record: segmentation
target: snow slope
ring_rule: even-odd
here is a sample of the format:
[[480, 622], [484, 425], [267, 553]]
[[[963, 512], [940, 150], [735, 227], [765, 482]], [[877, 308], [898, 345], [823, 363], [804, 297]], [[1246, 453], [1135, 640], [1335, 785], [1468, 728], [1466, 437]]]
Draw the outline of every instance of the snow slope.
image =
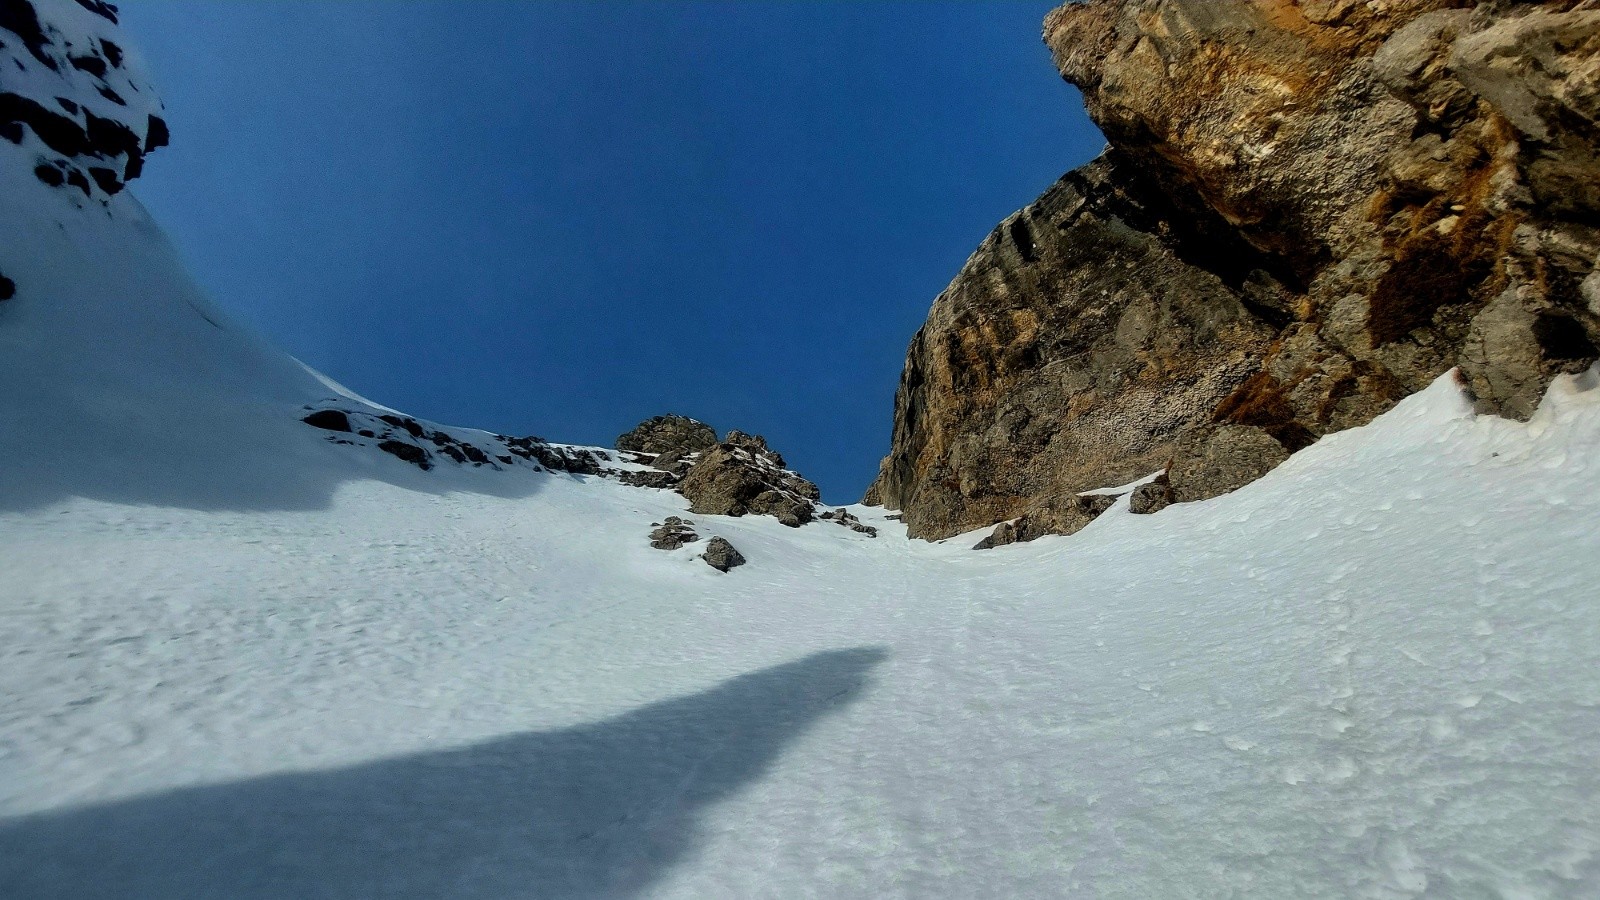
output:
[[556, 475], [529, 497], [421, 493], [377, 480], [346, 483], [323, 510], [211, 511], [75, 500], [0, 518], [4, 756], [0, 756], [0, 884], [25, 897], [1106, 896], [1592, 896], [1600, 887], [1595, 800], [1600, 779], [1600, 614], [1595, 607], [1600, 378], [1563, 381], [1530, 425], [1476, 417], [1446, 381], [1369, 427], [1327, 439], [1262, 481], [1230, 496], [1141, 518], [1114, 510], [1080, 535], [984, 553], [907, 541], [873, 510], [857, 510], [886, 531], [876, 542], [841, 529], [695, 517], [742, 548], [751, 564], [727, 575], [645, 544], [649, 522], [682, 508], [675, 495]]
[[[0, 306], [0, 505], [3, 510], [41, 509], [68, 497], [85, 496], [120, 502], [208, 509], [300, 509], [325, 507], [339, 484], [350, 479], [380, 478], [427, 491], [449, 489], [382, 455], [330, 443], [328, 434], [300, 423], [308, 408], [329, 406], [370, 413], [393, 412], [363, 399], [236, 326], [191, 280], [165, 235], [131, 194], [48, 184], [35, 174], [36, 166], [86, 167], [106, 162], [91, 155], [65, 156], [24, 127], [20, 143], [0, 139], [0, 276], [14, 284], [16, 296]], [[103, 83], [63, 61], [112, 33], [108, 22], [68, 0], [38, 3], [50, 43], [44, 56], [59, 56], [56, 70], [47, 68], [12, 40], [0, 39], [0, 97], [17, 91], [44, 105], [63, 94], [86, 109], [138, 123], [160, 107], [131, 49], [108, 76], [139, 105], [116, 107], [92, 89]], [[491, 467], [475, 488], [513, 496], [536, 488], [526, 479], [499, 477]], [[469, 429], [451, 430], [464, 441], [490, 446], [492, 435]]]
[[651, 523], [685, 511], [680, 496], [560, 473], [441, 466], [429, 472], [335, 443], [297, 420], [306, 404], [363, 402], [229, 324], [187, 278], [172, 249], [128, 193], [86, 203], [34, 179], [35, 145], [0, 142], [0, 268], [19, 288], [0, 316], [0, 898], [1099, 897], [1597, 897], [1600, 882], [1600, 373], [1560, 380], [1531, 423], [1477, 417], [1448, 377], [1367, 427], [1326, 438], [1259, 482], [1216, 500], [1134, 517], [1120, 504], [1080, 534], [974, 554], [970, 539], [915, 543], [879, 509], [853, 509], [882, 535], [875, 540], [823, 522], [792, 530], [769, 519], [692, 516], [703, 536], [727, 536], [750, 561], [727, 575], [646, 542]]
[[[30, 508], [80, 493], [133, 502], [240, 505], [256, 503], [307, 505], [326, 501], [314, 484], [330, 461], [313, 435], [300, 442], [279, 423], [287, 410], [340, 392], [294, 361], [239, 330], [192, 283], [165, 237], [130, 193], [84, 195], [70, 187], [52, 187], [35, 176], [34, 168], [63, 157], [30, 130], [19, 145], [0, 140], [0, 222], [5, 222], [0, 273], [15, 283], [17, 296], [0, 306], [0, 456], [0, 508]], [[90, 89], [88, 76], [62, 63], [53, 71], [21, 51], [14, 39], [0, 38], [1, 86], [49, 105], [60, 94], [112, 116], [117, 108]], [[46, 27], [65, 29], [52, 47], [83, 47], [109, 31], [109, 24], [69, 1], [39, 5]], [[146, 84], [141, 107], [128, 115], [130, 123], [153, 110], [154, 97]], [[137, 73], [137, 60], [129, 49], [123, 68]], [[296, 471], [314, 473], [296, 485]], [[166, 467], [144, 463], [151, 459], [170, 461]], [[142, 74], [133, 74], [129, 83], [146, 83]], [[279, 486], [258, 491], [263, 479]]]

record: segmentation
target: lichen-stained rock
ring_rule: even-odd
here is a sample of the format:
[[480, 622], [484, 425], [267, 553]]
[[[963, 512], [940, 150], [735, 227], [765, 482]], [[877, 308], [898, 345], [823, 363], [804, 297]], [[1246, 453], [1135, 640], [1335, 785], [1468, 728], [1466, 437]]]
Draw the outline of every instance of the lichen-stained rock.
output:
[[[1251, 434], [1228, 453], [1257, 455], [1229, 471], [1261, 470], [1327, 433], [1365, 423], [1458, 365], [1484, 411], [1525, 418], [1555, 374], [1580, 370], [1600, 357], [1600, 310], [1593, 279], [1600, 248], [1600, 10], [1594, 2], [1469, 0], [1091, 0], [1062, 6], [1046, 19], [1045, 37], [1065, 78], [1079, 86], [1111, 148], [991, 234], [938, 300], [911, 347], [896, 404], [895, 437], [870, 498], [903, 512], [913, 536], [940, 537], [1022, 514], [1038, 503], [1161, 468], [1179, 450]], [[1174, 497], [1200, 500], [1232, 483], [1192, 457], [1170, 471]]]
[[1516, 15], [1497, 15], [1491, 10], [1481, 10], [1448, 48], [1447, 68], [1462, 84], [1506, 118], [1518, 132], [1523, 168], [1536, 201], [1558, 214], [1600, 210], [1600, 182], [1595, 177], [1600, 161], [1595, 131], [1600, 124], [1600, 8], [1589, 2], [1572, 11], [1560, 9], [1573, 4], [1545, 3]]
[[[1064, 75], [1082, 88], [1091, 113], [1116, 149], [1133, 157], [1180, 207], [1219, 213], [1245, 240], [1302, 276], [1297, 318], [1327, 338], [1321, 354], [1275, 375], [1300, 392], [1289, 404], [1296, 421], [1314, 435], [1363, 422], [1460, 364], [1487, 411], [1526, 417], [1554, 375], [1592, 363], [1600, 321], [1582, 305], [1578, 286], [1594, 267], [1600, 210], [1600, 8], [1570, 0], [1522, 3], [1412, 0], [1360, 3], [1337, 0], [1094, 0], [1056, 10], [1046, 21], [1046, 38]], [[1511, 317], [1512, 296], [1536, 351], [1505, 359], [1462, 351], [1472, 332], [1494, 331], [1510, 347], [1504, 325]], [[1319, 421], [1328, 405], [1342, 402], [1356, 414], [1345, 422]], [[1347, 371], [1359, 363], [1372, 378], [1356, 384]]]
[[1581, 288], [1581, 295], [1585, 302], [1587, 311], [1592, 315], [1600, 318], [1600, 260], [1596, 260], [1596, 269], [1584, 281]]

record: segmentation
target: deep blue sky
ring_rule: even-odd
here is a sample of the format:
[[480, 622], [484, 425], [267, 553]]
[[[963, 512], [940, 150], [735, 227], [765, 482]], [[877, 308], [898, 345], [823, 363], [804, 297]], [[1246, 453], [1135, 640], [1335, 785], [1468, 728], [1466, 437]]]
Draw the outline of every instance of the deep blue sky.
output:
[[641, 419], [667, 410], [764, 435], [834, 503], [857, 500], [888, 444], [893, 394], [906, 346], [934, 298], [992, 226], [1101, 148], [1075, 91], [1058, 78], [1037, 35], [1052, 0], [978, 3], [354, 3], [128, 0], [122, 21], [144, 51], [167, 103], [174, 145], [156, 155], [135, 190], [173, 235], [200, 281], [229, 309], [305, 361], [370, 398], [432, 420], [602, 446]]

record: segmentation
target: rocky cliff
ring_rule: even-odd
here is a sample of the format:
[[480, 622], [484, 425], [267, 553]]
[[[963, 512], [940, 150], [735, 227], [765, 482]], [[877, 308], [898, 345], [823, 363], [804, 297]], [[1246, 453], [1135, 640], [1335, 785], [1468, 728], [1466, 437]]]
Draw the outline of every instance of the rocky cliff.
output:
[[892, 448], [867, 499], [901, 510], [914, 535], [934, 539], [1018, 516], [1041, 517], [1078, 493], [1166, 470], [1173, 501], [1202, 499], [1237, 488], [1327, 433], [1365, 423], [1455, 366], [1487, 412], [1526, 418], [1554, 374], [1587, 368], [1600, 354], [1600, 2], [1466, 2], [1451, 0], [1090, 0], [1061, 7], [1046, 18], [1045, 38], [1064, 77], [1079, 87], [1110, 145], [1102, 158], [1069, 175], [990, 234], [939, 298], [911, 345], [897, 395]]

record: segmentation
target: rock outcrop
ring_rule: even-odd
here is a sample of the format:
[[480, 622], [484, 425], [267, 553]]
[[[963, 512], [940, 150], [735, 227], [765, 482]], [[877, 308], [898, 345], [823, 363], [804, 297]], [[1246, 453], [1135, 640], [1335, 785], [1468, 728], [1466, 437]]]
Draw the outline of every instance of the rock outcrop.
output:
[[639, 486], [671, 488], [686, 496], [694, 513], [735, 516], [772, 515], [784, 524], [796, 528], [812, 520], [820, 494], [814, 484], [787, 468], [783, 457], [769, 447], [763, 437], [733, 430], [720, 441], [711, 427], [692, 419], [672, 415], [653, 417], [618, 439], [617, 448], [635, 462], [654, 467], [649, 470], [621, 473], [622, 481]]
[[893, 444], [867, 500], [901, 510], [913, 536], [939, 538], [1021, 515], [1084, 491], [1168, 470], [1172, 501], [1198, 500], [1239, 487], [1326, 433], [1363, 424], [1456, 366], [1486, 412], [1526, 418], [1555, 374], [1584, 369], [1600, 355], [1600, 85], [1600, 5], [1592, 0], [1509, 3], [1456, 0], [1090, 0], [1058, 8], [1046, 21], [1045, 38], [1064, 77], [1078, 86], [1110, 145], [1102, 158], [1071, 174], [988, 236], [940, 298], [912, 343], [897, 395]]
[[617, 468], [602, 452], [580, 447], [551, 444], [538, 437], [518, 437], [462, 430], [457, 433], [443, 427], [426, 425], [410, 417], [363, 408], [309, 407], [301, 422], [329, 433], [329, 442], [356, 447], [372, 447], [428, 472], [442, 461], [477, 468], [499, 469], [523, 466], [538, 470], [581, 475], [605, 475], [625, 480], [638, 473]]
[[716, 432], [708, 425], [687, 417], [670, 414], [652, 417], [618, 438], [615, 444], [617, 450], [656, 457], [666, 453], [681, 457], [708, 449], [718, 442]]
[[644, 470], [624, 470], [617, 475], [618, 480], [630, 486], [657, 489], [671, 489], [676, 486], [681, 479], [679, 475], [664, 471]]
[[[708, 425], [678, 416], [656, 417], [618, 439], [618, 452], [550, 443], [538, 437], [517, 437], [433, 425], [409, 417], [350, 404], [339, 406], [306, 406], [300, 421], [324, 432], [331, 443], [376, 450], [430, 472], [442, 463], [493, 470], [526, 467], [542, 471], [610, 478], [635, 487], [675, 490], [689, 500], [694, 513], [736, 516], [771, 515], [787, 526], [798, 527], [813, 520], [821, 494], [812, 482], [785, 468], [785, 460], [760, 437], [733, 430], [720, 442]], [[837, 521], [858, 531], [876, 533], [841, 510], [845, 518]]]
[[1138, 169], [1114, 153], [1069, 176], [990, 235], [934, 305], [928, 321], [914, 338], [897, 394], [893, 446], [866, 501], [901, 510], [912, 536], [936, 539], [1021, 515], [1041, 501], [1135, 480], [1167, 465], [1174, 436], [1200, 422], [1250, 377], [1273, 340], [1273, 329], [1250, 311], [1240, 294], [1247, 272], [1210, 272], [1190, 262], [1197, 259], [1237, 259], [1250, 248], [1221, 245], [1140, 181]]
[[691, 512], [736, 516], [749, 514], [772, 515], [785, 525], [798, 527], [812, 520], [820, 493], [814, 484], [784, 467], [784, 458], [768, 448], [764, 439], [734, 431], [722, 442], [704, 452], [687, 472], [677, 489], [691, 502]]
[[31, 0], [0, 0], [0, 64], [5, 74], [0, 83], [0, 138], [34, 153], [33, 174], [44, 184], [67, 191], [78, 204], [109, 199], [142, 173], [146, 155], [168, 143], [169, 134], [161, 103], [137, 60], [118, 44], [116, 8], [102, 2], [55, 3], [48, 5], [48, 18], [42, 18]]

